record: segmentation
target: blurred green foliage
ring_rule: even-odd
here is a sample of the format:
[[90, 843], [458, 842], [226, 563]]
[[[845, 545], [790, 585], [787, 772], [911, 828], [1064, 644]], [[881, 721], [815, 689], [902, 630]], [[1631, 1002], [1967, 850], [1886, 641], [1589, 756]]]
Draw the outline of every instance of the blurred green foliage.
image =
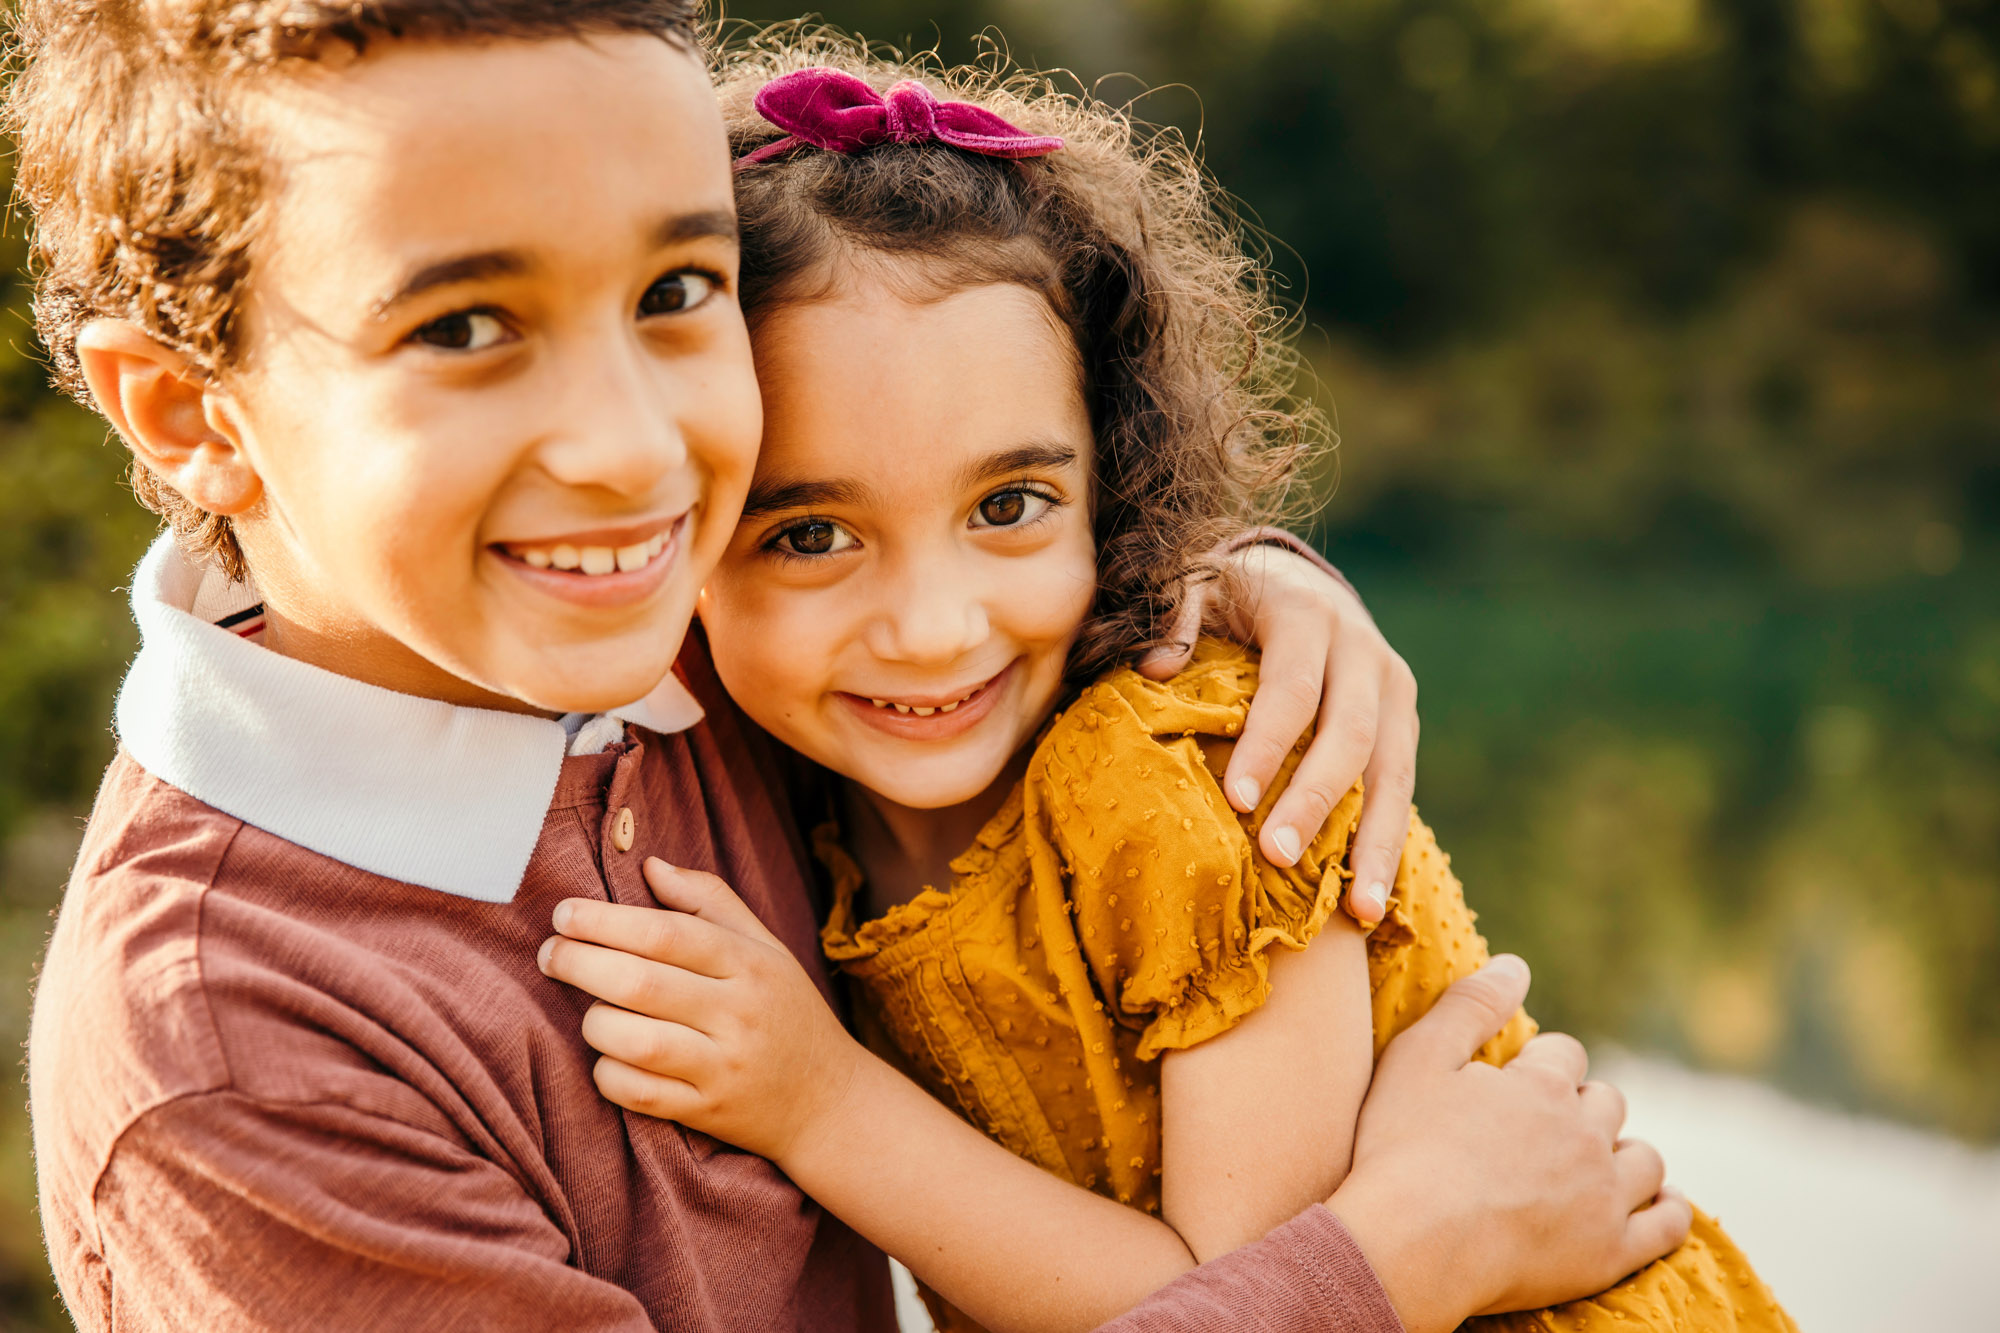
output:
[[[882, 41], [972, 59], [989, 24], [1021, 63], [1061, 67], [1148, 120], [1180, 126], [1272, 239], [1342, 448], [1317, 480], [1319, 538], [1356, 579], [1422, 681], [1426, 730], [1419, 793], [1496, 941], [1536, 965], [1536, 1010], [1557, 1025], [1767, 1077], [1803, 1093], [1995, 1140], [2000, 1124], [2000, 0], [828, 0], [827, 19]], [[150, 532], [100, 426], [44, 388], [17, 276], [4, 292], [12, 329], [0, 368], [0, 1031], [24, 1033], [28, 984], [109, 740], [108, 707], [134, 639], [119, 590]], [[0, 1101], [0, 1328], [60, 1326], [35, 1235], [22, 1094]], [[792, 18], [756, 0], [733, 18]]]

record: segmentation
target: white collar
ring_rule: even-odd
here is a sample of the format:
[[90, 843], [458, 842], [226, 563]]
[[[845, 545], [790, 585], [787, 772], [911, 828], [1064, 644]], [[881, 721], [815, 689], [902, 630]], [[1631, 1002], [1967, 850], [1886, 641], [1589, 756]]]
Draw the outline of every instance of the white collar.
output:
[[[191, 562], [168, 535], [160, 537], [136, 569], [131, 596], [142, 645], [118, 696], [114, 723], [123, 746], [146, 771], [225, 813], [301, 846], [377, 875], [489, 903], [512, 900], [538, 840], [569, 740], [563, 723], [538, 717], [454, 705], [390, 691], [278, 655], [214, 623], [257, 603], [257, 592]], [[683, 730], [702, 719], [701, 707], [671, 673], [650, 696], [612, 714], [663, 734]]]

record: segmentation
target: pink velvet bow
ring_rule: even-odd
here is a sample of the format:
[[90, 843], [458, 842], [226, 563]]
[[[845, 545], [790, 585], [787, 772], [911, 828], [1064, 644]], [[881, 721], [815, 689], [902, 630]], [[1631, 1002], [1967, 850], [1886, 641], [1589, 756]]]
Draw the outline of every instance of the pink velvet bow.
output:
[[767, 120], [788, 132], [788, 136], [748, 153], [736, 162], [739, 168], [770, 159], [803, 144], [838, 153], [851, 153], [886, 143], [938, 142], [986, 156], [1021, 158], [1043, 156], [1065, 146], [1061, 137], [1030, 135], [991, 112], [971, 104], [941, 101], [920, 84], [909, 80], [892, 86], [884, 96], [859, 78], [834, 68], [812, 67], [776, 78], [759, 90], [754, 105]]

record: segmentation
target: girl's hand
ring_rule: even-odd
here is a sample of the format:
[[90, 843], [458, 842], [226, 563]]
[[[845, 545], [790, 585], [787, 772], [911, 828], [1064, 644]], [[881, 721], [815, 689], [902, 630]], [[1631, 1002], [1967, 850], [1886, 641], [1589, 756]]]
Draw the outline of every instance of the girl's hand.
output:
[[1262, 649], [1261, 684], [1225, 777], [1224, 789], [1235, 808], [1250, 812], [1276, 776], [1286, 754], [1316, 718], [1318, 731], [1260, 833], [1260, 849], [1274, 864], [1292, 865], [1358, 777], [1366, 783], [1366, 798], [1350, 861], [1354, 874], [1346, 909], [1364, 925], [1381, 920], [1408, 830], [1419, 734], [1416, 679], [1406, 663], [1387, 642], [1352, 589], [1316, 563], [1292, 551], [1257, 544], [1221, 556], [1222, 579], [1192, 588], [1170, 639], [1185, 647], [1158, 649], [1139, 664], [1141, 673], [1155, 679], [1169, 678], [1185, 664], [1204, 618], [1221, 618], [1234, 638]]
[[863, 1055], [800, 964], [721, 880], [649, 857], [642, 873], [665, 912], [587, 899], [565, 899], [552, 914], [558, 934], [544, 943], [537, 959], [543, 972], [598, 997], [582, 1022], [583, 1039], [603, 1055], [594, 1068], [595, 1083], [605, 1098], [632, 1111], [675, 1121], [781, 1163], [840, 1107]]

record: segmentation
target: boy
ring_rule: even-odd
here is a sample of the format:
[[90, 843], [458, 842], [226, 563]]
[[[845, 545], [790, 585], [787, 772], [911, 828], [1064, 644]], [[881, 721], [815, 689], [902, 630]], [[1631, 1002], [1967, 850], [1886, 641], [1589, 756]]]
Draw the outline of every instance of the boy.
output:
[[[577, 893], [648, 904], [639, 868], [648, 856], [716, 871], [816, 973], [813, 914], [790, 827], [761, 781], [764, 756], [689, 650], [686, 687], [669, 674], [702, 579], [733, 528], [758, 439], [758, 400], [739, 314], [729, 169], [687, 5], [676, 0], [386, 0], [367, 4], [206, 0], [37, 0], [21, 7], [25, 69], [10, 101], [23, 192], [39, 220], [40, 319], [59, 377], [101, 409], [136, 455], [135, 487], [174, 527], [141, 564], [132, 592], [145, 643], [118, 702], [121, 753], [107, 775], [41, 979], [31, 1039], [31, 1089], [45, 1224], [59, 1284], [83, 1328], [864, 1328], [891, 1322], [883, 1264], [764, 1161], [620, 1112], [596, 1096], [577, 1028], [586, 999], [542, 979], [533, 961], [553, 904]], [[1386, 1328], [1396, 1319], [1345, 1231], [1317, 1209], [1229, 1270], [1196, 1275], [1156, 1299], [1152, 1327], [1184, 1326], [1221, 1292], [1328, 1321], [1359, 1310]], [[1403, 1215], [1370, 1252], [1386, 1274], [1426, 1237]]]

